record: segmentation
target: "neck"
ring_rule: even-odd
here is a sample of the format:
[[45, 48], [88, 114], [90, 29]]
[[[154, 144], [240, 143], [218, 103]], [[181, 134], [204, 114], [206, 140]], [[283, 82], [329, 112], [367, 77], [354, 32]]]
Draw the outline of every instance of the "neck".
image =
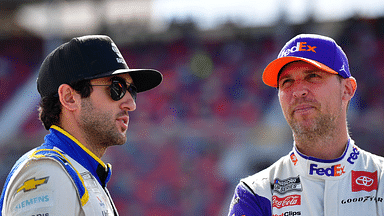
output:
[[86, 152], [90, 155], [97, 161], [105, 167], [104, 163], [100, 160], [100, 157], [95, 154], [94, 153], [93, 151], [85, 146], [76, 138], [69, 132], [62, 127], [63, 126], [56, 125], [52, 127], [59, 131], [63, 134], [65, 135], [73, 141], [79, 146]]
[[[94, 142], [92, 138], [93, 137], [89, 137], [84, 133], [83, 132], [84, 136], [84, 139], [83, 139], [86, 144], [84, 144], [85, 146], [99, 158], [100, 158], [105, 154], [107, 147], [103, 146], [96, 145], [97, 142]], [[93, 145], [91, 144], [94, 143]]]
[[74, 122], [62, 121], [61, 125], [59, 126], [61, 127], [70, 134], [78, 140], [82, 145], [99, 158], [101, 158], [104, 154], [106, 152], [106, 148], [100, 147], [93, 145], [91, 139], [85, 135], [80, 127]]
[[302, 153], [308, 156], [314, 157], [319, 159], [330, 160], [338, 158], [342, 155], [345, 150], [346, 146], [348, 142], [349, 136], [347, 131], [332, 130], [329, 134], [322, 134], [322, 136], [318, 136], [312, 133], [308, 134], [302, 134], [298, 135], [294, 133], [294, 138], [297, 149]]
[[330, 160], [338, 158], [342, 155], [345, 150], [347, 143], [348, 143], [348, 139], [338, 142], [340, 143], [325, 141], [327, 140], [320, 140], [316, 142], [309, 142], [303, 141], [299, 139], [295, 139], [295, 143], [298, 150], [303, 154], [307, 156], [314, 157], [320, 159], [326, 160]]
[[313, 157], [320, 159], [326, 160], [330, 160], [338, 158], [342, 155], [348, 142], [349, 137], [348, 132], [346, 117], [344, 112], [341, 114], [324, 114], [312, 119], [308, 120], [305, 122], [299, 123], [293, 120], [290, 124], [297, 149], [302, 153], [308, 156]]

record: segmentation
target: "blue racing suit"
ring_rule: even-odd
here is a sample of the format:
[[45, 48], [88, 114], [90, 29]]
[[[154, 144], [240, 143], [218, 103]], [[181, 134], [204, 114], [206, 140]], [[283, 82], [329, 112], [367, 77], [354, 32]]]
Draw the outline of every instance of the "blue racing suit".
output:
[[111, 166], [104, 163], [72, 136], [62, 129], [53, 125], [50, 129], [50, 134], [46, 135], [45, 141], [41, 146], [30, 151], [20, 158], [15, 164], [7, 178], [0, 199], [0, 208], [2, 216], [33, 215], [49, 216], [58, 215], [104, 216], [111, 215], [118, 215], [117, 211], [109, 194], [106, 185], [110, 178], [111, 174]]

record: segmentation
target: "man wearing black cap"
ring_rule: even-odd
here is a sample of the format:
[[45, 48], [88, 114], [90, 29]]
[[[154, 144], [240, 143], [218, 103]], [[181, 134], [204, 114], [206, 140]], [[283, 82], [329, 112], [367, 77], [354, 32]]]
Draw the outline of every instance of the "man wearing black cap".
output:
[[115, 207], [106, 187], [111, 175], [111, 166], [100, 160], [108, 147], [125, 144], [129, 118], [128, 112], [136, 109], [136, 94], [154, 88], [162, 82], [162, 74], [156, 70], [148, 69], [129, 69], [123, 57], [114, 42], [107, 36], [96, 35], [75, 38], [59, 47], [47, 56], [40, 69], [37, 81], [37, 88], [41, 96], [39, 111], [39, 116], [45, 128], [50, 131], [42, 145], [28, 152], [16, 162], [7, 179], [1, 195], [0, 206], [2, 215], [118, 215]]
[[266, 85], [277, 88], [279, 101], [284, 115], [293, 132], [294, 143], [292, 151], [265, 170], [243, 179], [238, 183], [229, 211], [229, 216], [256, 215], [270, 216], [285, 215], [309, 215], [313, 216], [340, 215], [384, 215], [384, 184], [382, 180], [384, 173], [383, 167], [384, 159], [360, 149], [349, 136], [347, 125], [347, 110], [350, 100], [354, 96], [357, 85], [356, 80], [351, 76], [346, 55], [333, 39], [323, 36], [311, 34], [303, 34], [295, 37], [286, 43], [277, 58], [266, 67], [263, 73], [263, 80]]

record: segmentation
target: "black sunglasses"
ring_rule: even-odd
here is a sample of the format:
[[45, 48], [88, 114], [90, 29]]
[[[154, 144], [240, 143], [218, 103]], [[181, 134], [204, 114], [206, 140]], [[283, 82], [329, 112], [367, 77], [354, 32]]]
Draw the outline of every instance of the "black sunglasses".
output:
[[132, 84], [131, 83], [128, 87], [125, 81], [117, 80], [113, 80], [111, 85], [91, 85], [94, 86], [108, 86], [110, 89], [110, 95], [113, 100], [117, 101], [123, 98], [127, 91], [131, 94], [132, 98], [136, 101], [137, 93], [137, 88]]

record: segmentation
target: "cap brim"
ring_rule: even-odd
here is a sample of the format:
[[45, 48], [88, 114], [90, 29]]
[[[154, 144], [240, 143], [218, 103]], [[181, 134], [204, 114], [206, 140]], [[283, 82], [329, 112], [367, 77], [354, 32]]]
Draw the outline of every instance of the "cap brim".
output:
[[95, 76], [84, 78], [87, 79], [95, 79], [100, 78], [121, 74], [129, 73], [133, 81], [138, 93], [146, 91], [156, 87], [157, 86], [161, 83], [163, 79], [163, 75], [158, 71], [153, 69], [120, 69], [114, 71], [96, 75]]
[[299, 57], [295, 57], [290, 56], [286, 57], [282, 57], [275, 60], [268, 64], [263, 73], [262, 78], [263, 81], [266, 85], [277, 88], [278, 87], [278, 83], [277, 82], [279, 73], [282, 68], [287, 64], [291, 62], [298, 61], [303, 61], [308, 63], [320, 69], [333, 74], [338, 74], [337, 72], [325, 65], [319, 62], [309, 59]]

